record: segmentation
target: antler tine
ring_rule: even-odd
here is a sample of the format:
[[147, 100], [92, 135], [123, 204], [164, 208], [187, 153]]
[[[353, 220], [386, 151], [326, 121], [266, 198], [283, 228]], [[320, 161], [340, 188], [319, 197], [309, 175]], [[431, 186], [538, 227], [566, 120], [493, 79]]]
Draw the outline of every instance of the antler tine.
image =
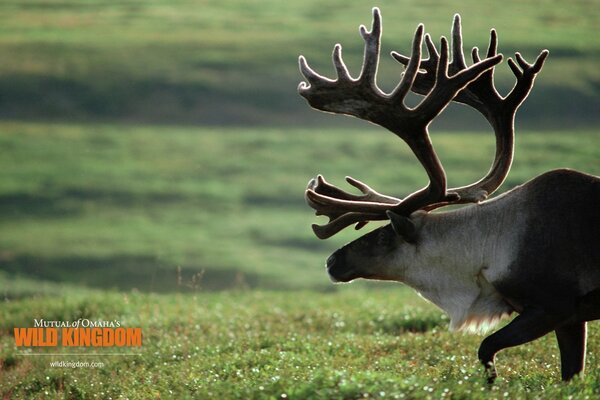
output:
[[[459, 14], [455, 14], [453, 22], [452, 35], [452, 60], [451, 69], [453, 73], [455, 73], [466, 68], [466, 64], [463, 50], [462, 31], [460, 15]], [[488, 54], [488, 58], [492, 57], [496, 55], [495, 51], [493, 54]]]
[[367, 28], [363, 25], [359, 26], [359, 31], [365, 43], [364, 50], [364, 59], [359, 80], [374, 89], [377, 89], [376, 78], [379, 60], [380, 47], [382, 28], [380, 11], [376, 6], [372, 10], [373, 18], [371, 31], [367, 31]]
[[356, 229], [360, 229], [368, 221], [384, 220], [388, 219], [387, 215], [379, 213], [375, 214], [352, 212], [348, 212], [324, 225], [313, 224], [312, 227], [314, 234], [320, 239], [327, 239], [336, 234], [348, 226], [356, 224]]
[[334, 66], [336, 70], [338, 78], [338, 81], [351, 81], [352, 79], [344, 62], [342, 56], [342, 48], [340, 44], [335, 44], [332, 58]]
[[391, 203], [392, 202], [381, 203], [376, 201], [364, 200], [350, 200], [342, 198], [337, 198], [324, 195], [312, 189], [307, 189], [305, 193], [308, 204], [312, 206], [317, 211], [317, 215], [327, 215], [335, 217], [341, 213], [340, 208], [344, 212], [357, 212], [376, 213], [390, 209], [390, 205], [396, 205], [401, 202]]
[[494, 55], [497, 54], [498, 40], [498, 38], [497, 33], [495, 29], [491, 29], [490, 32], [490, 43], [489, 41], [487, 56], [489, 57]]
[[[429, 94], [436, 82], [436, 78], [435, 74], [431, 74], [424, 72], [418, 72], [416, 78], [413, 82], [411, 89], [414, 92], [425, 96]], [[429, 56], [427, 59], [421, 59], [419, 69], [422, 69], [426, 71], [437, 71], [440, 56], [429, 34], [425, 34], [425, 41]], [[398, 62], [407, 67], [411, 57], [407, 57], [392, 50], [391, 55]]]
[[536, 75], [540, 72], [549, 53], [548, 49], [544, 49], [538, 56], [533, 64], [528, 64], [518, 52], [515, 54], [519, 67], [515, 63], [510, 57], [508, 63], [517, 80], [516, 84], [506, 98], [507, 107], [516, 111], [528, 95], [533, 86]]
[[398, 204], [401, 200], [393, 197], [381, 194], [376, 191], [364, 183], [354, 178], [347, 176], [346, 181], [351, 185], [360, 190], [364, 194], [360, 195], [356, 195], [346, 192], [327, 182], [322, 175], [318, 175], [316, 179], [311, 179], [307, 186], [307, 190], [311, 190], [319, 194], [337, 199], [354, 201], [372, 202], [390, 204]]
[[417, 76], [421, 61], [421, 50], [423, 38], [424, 26], [423, 24], [419, 24], [416, 30], [413, 40], [411, 56], [408, 61], [406, 69], [398, 86], [393, 92], [391, 96], [395, 102], [402, 104], [406, 96], [410, 91]]
[[319, 238], [325, 239], [335, 234], [349, 225], [357, 224], [356, 229], [360, 229], [367, 221], [384, 219], [385, 213], [391, 206], [398, 205], [402, 200], [381, 194], [374, 190], [364, 183], [351, 177], [346, 177], [346, 181], [351, 185], [359, 189], [363, 194], [357, 195], [346, 192], [327, 182], [321, 175], [308, 183], [305, 193], [305, 199], [308, 205], [316, 211], [316, 215], [323, 215], [329, 217], [329, 223], [321, 226], [314, 224], [312, 229]]

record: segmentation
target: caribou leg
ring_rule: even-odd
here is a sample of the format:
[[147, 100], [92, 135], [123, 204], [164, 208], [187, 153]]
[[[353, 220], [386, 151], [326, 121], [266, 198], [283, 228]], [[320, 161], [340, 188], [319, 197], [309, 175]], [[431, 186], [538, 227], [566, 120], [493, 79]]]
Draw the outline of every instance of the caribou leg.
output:
[[561, 376], [563, 381], [567, 381], [571, 379], [577, 374], [583, 371], [585, 363], [586, 341], [586, 322], [579, 322], [559, 327], [555, 331], [560, 351], [561, 359]]
[[492, 384], [497, 376], [494, 360], [496, 353], [503, 349], [516, 346], [530, 342], [543, 336], [555, 329], [563, 319], [559, 319], [540, 310], [531, 309], [533, 310], [526, 310], [518, 316], [506, 326], [483, 340], [478, 351], [478, 356], [485, 368], [488, 379], [488, 383]]

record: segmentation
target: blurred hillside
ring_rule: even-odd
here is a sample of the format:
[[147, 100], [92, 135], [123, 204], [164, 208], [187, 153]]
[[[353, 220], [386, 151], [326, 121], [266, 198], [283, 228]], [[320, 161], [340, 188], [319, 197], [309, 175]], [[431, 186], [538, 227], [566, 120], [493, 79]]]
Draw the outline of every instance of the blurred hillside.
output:
[[[378, 224], [373, 223], [360, 232], [349, 228], [327, 241], [316, 240], [309, 225], [326, 222], [326, 218], [317, 218], [304, 202], [303, 193], [307, 180], [320, 173], [347, 190], [353, 189], [342, 182], [344, 174], [363, 179], [383, 193], [402, 196], [421, 187], [428, 179], [409, 149], [392, 135], [378, 134], [381, 129], [239, 128], [168, 126], [135, 126], [127, 124], [96, 124], [0, 122], [0, 299], [18, 297], [28, 293], [63, 293], [56, 285], [84, 286], [93, 288], [163, 292], [252, 288], [283, 290], [293, 289], [336, 290], [327, 279], [323, 266], [326, 257], [337, 248]], [[533, 132], [520, 129], [514, 166], [500, 193], [550, 169], [568, 167], [599, 175], [600, 136], [594, 131], [556, 131]], [[474, 182], [487, 170], [494, 154], [494, 137], [490, 134], [452, 132], [435, 136], [436, 149], [448, 174], [448, 186], [455, 187]]]
[[[552, 127], [597, 126], [599, 122], [600, 89], [600, 42], [597, 37], [600, 8], [596, 1], [584, 0], [568, 1], [548, 0], [523, 3], [515, 0], [494, 3], [475, 0], [461, 1], [460, 5], [419, 0], [362, 2], [304, 0], [300, 2], [229, 0], [218, 1], [162, 0], [99, 1], [5, 0], [0, 3], [0, 119], [118, 121], [246, 125], [337, 124], [344, 119], [328, 117], [311, 111], [296, 93], [296, 87], [301, 78], [297, 70], [297, 56], [304, 53], [314, 68], [326, 75], [332, 75], [330, 56], [333, 44], [341, 42], [351, 71], [358, 71], [363, 45], [356, 28], [361, 24], [370, 24], [370, 9], [377, 4], [382, 10], [384, 20], [383, 55], [380, 77], [381, 87], [390, 91], [402, 69], [385, 55], [392, 49], [407, 52], [415, 25], [422, 21], [433, 36], [448, 35], [453, 13], [458, 12], [463, 16], [465, 46], [486, 49], [489, 29], [494, 26], [499, 32], [501, 52], [508, 56], [518, 50], [530, 61], [543, 49], [549, 48], [551, 55], [533, 93], [519, 115], [519, 124], [530, 127]], [[499, 86], [506, 92], [513, 80], [507, 64], [497, 67]], [[445, 127], [462, 126], [457, 121], [462, 115], [452, 114], [445, 121]]]

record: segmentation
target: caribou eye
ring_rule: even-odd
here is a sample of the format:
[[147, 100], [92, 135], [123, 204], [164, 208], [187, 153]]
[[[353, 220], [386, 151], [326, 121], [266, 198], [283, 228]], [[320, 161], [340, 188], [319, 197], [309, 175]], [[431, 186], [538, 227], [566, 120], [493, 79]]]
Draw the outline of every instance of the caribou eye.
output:
[[377, 246], [380, 247], [385, 247], [389, 246], [390, 242], [390, 237], [385, 230], [382, 230], [378, 233], [377, 238]]

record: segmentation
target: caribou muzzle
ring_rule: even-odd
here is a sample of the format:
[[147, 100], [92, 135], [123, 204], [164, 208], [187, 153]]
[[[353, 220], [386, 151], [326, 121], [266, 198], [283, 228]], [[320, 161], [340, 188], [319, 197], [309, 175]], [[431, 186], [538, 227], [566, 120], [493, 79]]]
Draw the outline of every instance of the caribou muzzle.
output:
[[333, 253], [327, 260], [326, 265], [329, 276], [331, 280], [335, 283], [344, 283], [349, 282], [355, 279], [360, 277], [358, 273], [348, 266], [345, 255], [341, 249]]

